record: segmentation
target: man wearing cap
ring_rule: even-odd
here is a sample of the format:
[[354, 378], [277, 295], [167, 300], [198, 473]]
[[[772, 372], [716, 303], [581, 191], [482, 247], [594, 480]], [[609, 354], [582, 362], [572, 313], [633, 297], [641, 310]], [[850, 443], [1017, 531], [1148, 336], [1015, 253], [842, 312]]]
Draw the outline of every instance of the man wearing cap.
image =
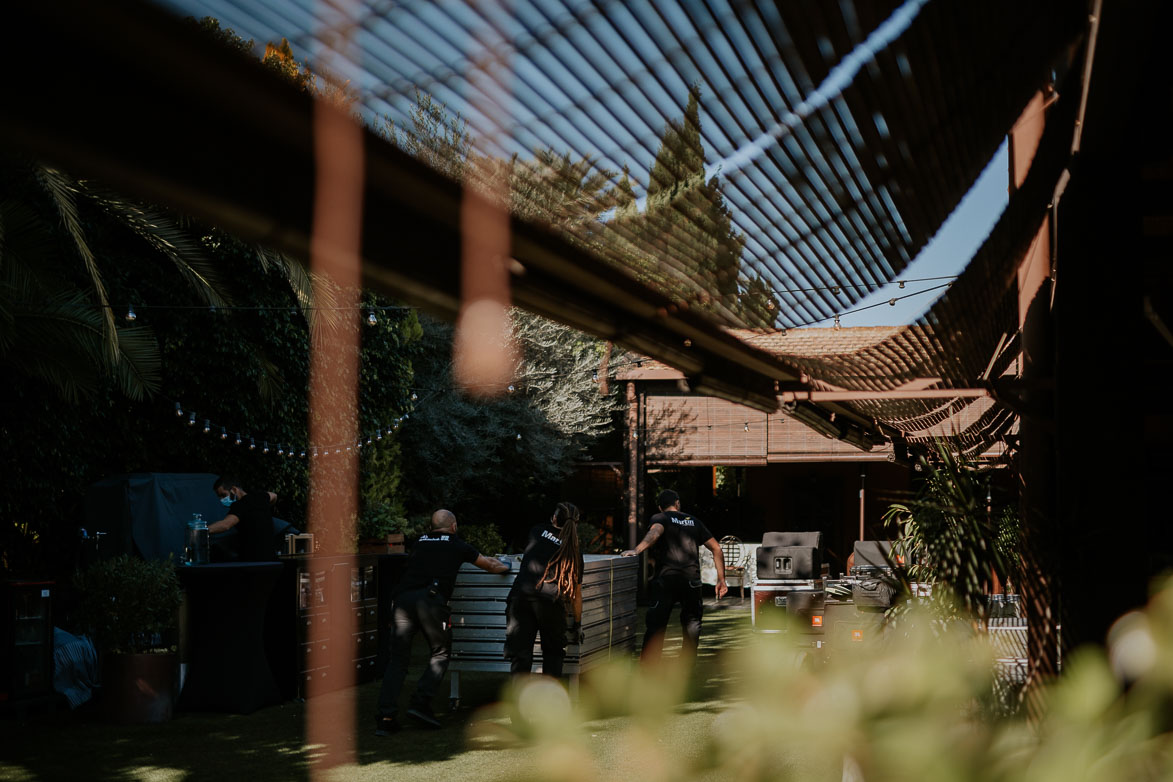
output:
[[405, 573], [395, 591], [391, 625], [392, 633], [390, 656], [379, 695], [375, 735], [386, 736], [401, 729], [397, 717], [398, 702], [410, 657], [412, 641], [417, 630], [422, 631], [431, 651], [430, 660], [419, 680], [406, 713], [427, 727], [438, 728], [442, 725], [432, 712], [431, 701], [448, 667], [451, 638], [449, 603], [460, 567], [465, 563], [470, 563], [488, 572], [498, 574], [507, 572], [510, 567], [495, 558], [485, 556], [458, 537], [456, 516], [451, 512], [442, 508], [432, 515], [430, 532], [421, 536], [412, 549]]
[[646, 631], [640, 659], [646, 662], [658, 662], [663, 647], [664, 631], [675, 603], [681, 604], [680, 618], [683, 637], [683, 654], [694, 659], [699, 642], [703, 609], [699, 562], [699, 545], [712, 551], [717, 574], [715, 592], [718, 600], [725, 595], [728, 588], [725, 582], [723, 555], [718, 542], [700, 520], [680, 511], [680, 499], [678, 493], [669, 489], [661, 492], [656, 499], [660, 512], [651, 517], [648, 532], [636, 548], [622, 552], [624, 556], [637, 556], [652, 547], [656, 562], [656, 575], [650, 585], [650, 603], [645, 616]]

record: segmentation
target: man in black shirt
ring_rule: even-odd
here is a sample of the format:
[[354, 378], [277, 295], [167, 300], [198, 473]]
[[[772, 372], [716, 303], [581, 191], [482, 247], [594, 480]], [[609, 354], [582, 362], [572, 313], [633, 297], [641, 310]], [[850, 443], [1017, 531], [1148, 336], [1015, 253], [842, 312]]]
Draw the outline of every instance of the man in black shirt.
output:
[[432, 712], [431, 701], [448, 667], [451, 638], [449, 601], [455, 586], [458, 570], [466, 562], [492, 573], [506, 573], [509, 568], [497, 559], [485, 556], [457, 536], [457, 521], [449, 510], [436, 510], [431, 519], [432, 531], [420, 537], [413, 547], [406, 570], [395, 591], [391, 625], [392, 633], [390, 656], [379, 695], [375, 735], [385, 736], [401, 728], [396, 717], [400, 692], [407, 672], [413, 638], [417, 630], [422, 631], [431, 651], [430, 662], [418, 681], [407, 713], [429, 727], [438, 728], [442, 725]]
[[624, 551], [622, 556], [636, 556], [653, 546], [657, 567], [656, 575], [650, 586], [650, 603], [645, 616], [646, 633], [640, 659], [654, 663], [660, 658], [665, 628], [674, 605], [679, 602], [681, 606], [680, 618], [683, 636], [683, 653], [694, 658], [699, 642], [703, 606], [699, 566], [699, 546], [703, 545], [712, 552], [717, 572], [715, 591], [718, 600], [727, 593], [722, 552], [717, 541], [701, 521], [680, 511], [679, 495], [673, 489], [660, 492], [657, 501], [660, 512], [652, 516], [648, 532], [635, 549]]
[[237, 531], [237, 547], [238, 559], [242, 561], [277, 561], [273, 529], [272, 506], [277, 500], [277, 493], [261, 491], [247, 492], [233, 477], [221, 476], [214, 483], [213, 489], [228, 510], [225, 518], [208, 525], [209, 534], [223, 533], [235, 527]]

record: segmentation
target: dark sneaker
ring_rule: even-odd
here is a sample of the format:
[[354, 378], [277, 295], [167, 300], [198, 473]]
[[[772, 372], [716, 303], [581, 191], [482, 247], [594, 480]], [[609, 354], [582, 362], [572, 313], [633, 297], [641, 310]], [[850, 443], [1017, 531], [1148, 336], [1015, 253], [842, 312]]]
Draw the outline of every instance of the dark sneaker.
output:
[[380, 716], [376, 718], [375, 736], [389, 736], [401, 730], [402, 726], [395, 717], [390, 717]]
[[410, 707], [407, 711], [408, 715], [430, 728], [437, 729], [442, 727], [441, 723], [436, 717], [429, 706], [422, 705]]

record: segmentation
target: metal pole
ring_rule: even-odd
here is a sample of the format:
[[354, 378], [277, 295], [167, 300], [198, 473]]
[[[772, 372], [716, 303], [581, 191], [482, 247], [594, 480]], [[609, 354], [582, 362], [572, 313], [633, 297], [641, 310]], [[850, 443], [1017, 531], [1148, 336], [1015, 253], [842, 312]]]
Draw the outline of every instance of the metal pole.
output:
[[861, 465], [859, 497], [859, 540], [865, 540], [865, 494], [866, 472], [866, 465]]

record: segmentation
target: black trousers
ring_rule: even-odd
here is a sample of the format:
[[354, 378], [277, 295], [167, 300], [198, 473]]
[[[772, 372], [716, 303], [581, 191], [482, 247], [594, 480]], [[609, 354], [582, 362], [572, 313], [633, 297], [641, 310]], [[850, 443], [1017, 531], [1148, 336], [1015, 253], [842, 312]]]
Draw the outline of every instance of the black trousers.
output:
[[395, 598], [391, 623], [392, 635], [389, 660], [383, 679], [378, 700], [378, 712], [380, 716], [394, 717], [397, 712], [399, 698], [409, 663], [412, 643], [416, 632], [421, 630], [431, 652], [429, 662], [418, 682], [411, 699], [411, 706], [430, 706], [433, 697], [447, 670], [451, 645], [450, 608], [442, 595], [429, 593], [427, 588], [402, 593]]
[[703, 602], [700, 579], [692, 579], [680, 573], [666, 573], [655, 578], [650, 585], [650, 603], [645, 616], [646, 631], [641, 656], [641, 660], [654, 661], [659, 659], [662, 651], [665, 630], [672, 610], [677, 603], [681, 605], [680, 617], [683, 639], [683, 654], [695, 657], [699, 641], [703, 611]]
[[506, 628], [505, 657], [511, 660], [511, 672], [516, 673], [527, 673], [532, 670], [534, 641], [539, 635], [543, 658], [542, 673], [555, 678], [561, 677], [565, 654], [566, 610], [562, 604], [538, 597], [514, 594], [508, 598], [506, 610], [507, 624]]

